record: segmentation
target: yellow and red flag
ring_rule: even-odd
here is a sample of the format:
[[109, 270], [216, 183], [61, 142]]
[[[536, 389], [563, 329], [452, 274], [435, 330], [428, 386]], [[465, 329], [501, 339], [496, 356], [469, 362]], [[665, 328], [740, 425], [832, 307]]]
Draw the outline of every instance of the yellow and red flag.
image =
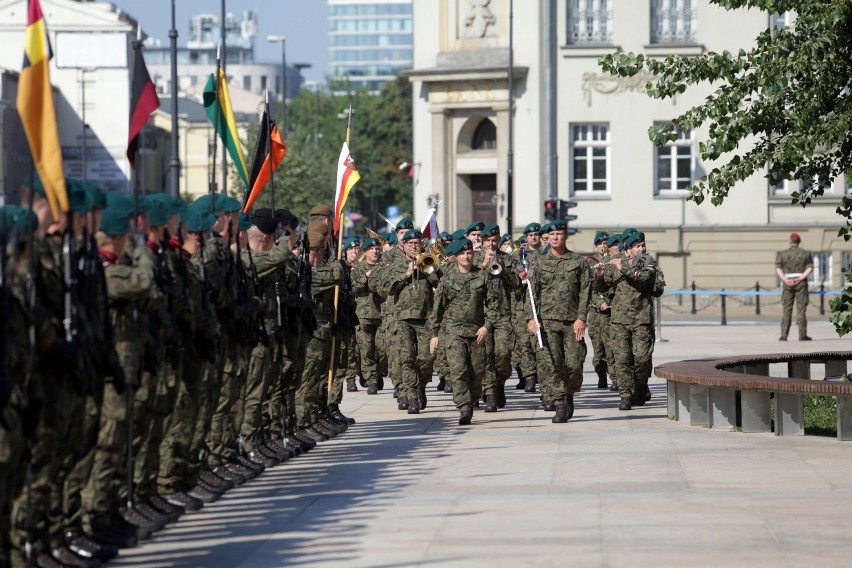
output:
[[52, 89], [49, 76], [49, 62], [53, 55], [48, 36], [46, 24], [38, 0], [29, 0], [23, 67], [20, 74], [16, 104], [24, 130], [26, 134], [37, 172], [45, 191], [54, 221], [59, 221], [60, 214], [69, 211], [69, 204], [65, 181]]
[[348, 144], [344, 142], [338, 161], [337, 180], [337, 185], [335, 201], [335, 211], [333, 231], [336, 235], [343, 211], [350, 192], [352, 188], [360, 178], [359, 172], [349, 150]]

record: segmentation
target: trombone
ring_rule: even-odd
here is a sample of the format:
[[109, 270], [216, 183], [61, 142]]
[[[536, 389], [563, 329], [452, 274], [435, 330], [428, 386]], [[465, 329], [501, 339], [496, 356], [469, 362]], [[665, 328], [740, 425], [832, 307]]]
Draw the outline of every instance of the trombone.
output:
[[388, 244], [388, 241], [385, 239], [378, 233], [374, 231], [369, 228], [364, 228], [369, 238], [375, 238], [378, 242], [381, 248]]

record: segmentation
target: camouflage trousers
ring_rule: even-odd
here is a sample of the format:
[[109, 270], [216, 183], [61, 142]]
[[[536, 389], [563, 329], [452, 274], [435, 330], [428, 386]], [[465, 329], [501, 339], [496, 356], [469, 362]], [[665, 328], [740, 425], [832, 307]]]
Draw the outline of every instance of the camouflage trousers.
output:
[[539, 351], [537, 357], [538, 376], [541, 383], [543, 397], [546, 402], [557, 401], [568, 395], [572, 395], [580, 390], [583, 379], [583, 365], [587, 352], [587, 348], [584, 340], [577, 341], [573, 329], [574, 321], [548, 320], [542, 320], [542, 338], [545, 349]]
[[19, 415], [11, 406], [3, 410], [6, 425], [0, 424], [0, 565], [5, 566], [12, 565], [12, 554], [10, 537], [12, 529], [12, 508], [14, 498], [23, 493], [26, 467], [26, 463], [23, 459], [26, 442], [24, 438]]
[[69, 443], [71, 436], [79, 436], [79, 442], [75, 444], [76, 455], [68, 456], [75, 462], [65, 479], [62, 503], [64, 530], [83, 529], [83, 521], [84, 511], [92, 506], [83, 502], [89, 496], [85, 491], [93, 467], [100, 424], [100, 416], [104, 393], [104, 380], [100, 379], [94, 379], [92, 392], [81, 399], [80, 414], [76, 417], [79, 427], [68, 429]]
[[593, 350], [593, 366], [596, 372], [606, 372], [612, 368], [611, 354], [607, 347], [610, 324], [610, 317], [609, 313], [601, 313], [590, 309], [588, 315], [588, 332]]
[[159, 474], [163, 461], [173, 461], [172, 446], [165, 441], [171, 430], [181, 386], [179, 378], [183, 367], [182, 363], [178, 362], [178, 368], [174, 367], [172, 363], [164, 361], [161, 366], [161, 379], [158, 386], [152, 409], [152, 415], [149, 423], [151, 427], [146, 439], [143, 454], [147, 456], [142, 473], [142, 478], [137, 489], [137, 493], [148, 497], [160, 493]]
[[460, 411], [464, 412], [472, 410], [473, 402], [478, 400], [482, 394], [482, 385], [486, 371], [486, 348], [485, 343], [477, 343], [476, 337], [464, 337], [447, 334], [441, 334], [439, 341], [439, 349], [442, 345], [446, 355], [448, 372], [446, 379], [452, 383], [453, 391], [453, 402]]
[[273, 366], [281, 370], [273, 378], [268, 399], [270, 411], [266, 413], [269, 417], [269, 427], [272, 435], [278, 439], [284, 434], [289, 435], [299, 429], [296, 408], [297, 392], [301, 386], [307, 350], [308, 340], [302, 332], [287, 334], [280, 350], [280, 354]]
[[364, 378], [368, 386], [373, 387], [377, 387], [380, 375], [381, 359], [377, 343], [377, 336], [381, 327], [381, 321], [373, 319], [361, 319], [356, 332], [357, 347], [360, 354], [361, 362], [361, 370]]
[[432, 378], [434, 357], [429, 350], [430, 331], [425, 320], [417, 319], [405, 319], [397, 322], [395, 335], [390, 347], [398, 353], [401, 373], [399, 387], [400, 396], [417, 399], [420, 391]]
[[655, 340], [655, 333], [653, 324], [639, 324], [631, 325], [612, 322], [610, 330], [614, 349], [614, 361], [615, 373], [618, 378], [619, 395], [623, 397], [630, 396], [632, 392], [643, 392], [652, 373], [652, 358]]
[[[275, 348], [260, 343], [252, 349], [246, 378], [242, 422], [239, 429], [244, 451], [251, 452], [264, 441], [263, 405], [269, 394], [270, 386], [273, 382], [273, 375], [280, 373], [275, 364]], [[280, 381], [275, 381], [276, 386], [280, 387]]]
[[781, 323], [781, 336], [787, 338], [790, 328], [794, 301], [796, 305], [796, 322], [798, 329], [799, 338], [803, 337], [807, 335], [807, 326], [806, 311], [809, 303], [808, 286], [807, 280], [790, 287], [783, 284], [782, 297], [782, 305], [783, 311]]
[[215, 405], [207, 438], [207, 446], [210, 452], [206, 464], [212, 469], [235, 458], [238, 439], [234, 417], [237, 407], [242, 414], [242, 406], [240, 398], [241, 388], [245, 383], [245, 378], [247, 359], [245, 348], [239, 344], [231, 337], [226, 342], [225, 361], [218, 396], [214, 397]]
[[536, 358], [535, 353], [538, 349], [536, 336], [530, 336], [525, 319], [515, 323], [515, 343], [512, 352], [512, 359], [514, 364], [518, 367], [521, 377], [526, 378], [532, 377], [536, 375]]
[[486, 370], [483, 388], [486, 395], [496, 395], [498, 384], [505, 384], [511, 374], [511, 366], [512, 354], [511, 349], [514, 345], [514, 330], [511, 320], [507, 317], [496, 321], [492, 331], [485, 337], [486, 355]]
[[174, 405], [168, 425], [163, 427], [165, 432], [160, 447], [160, 459], [157, 482], [159, 492], [165, 495], [190, 489], [194, 484], [199, 471], [197, 455], [190, 455], [190, 449], [198, 413], [197, 406], [200, 389], [199, 385], [203, 365], [199, 365], [197, 361], [192, 361], [191, 364], [181, 365], [177, 372], [178, 379]]
[[401, 388], [401, 362], [400, 355], [396, 347], [395, 338], [398, 332], [398, 328], [399, 322], [394, 314], [387, 315], [383, 323], [383, 328], [384, 344], [387, 355], [388, 374], [392, 384], [395, 389]]
[[296, 392], [295, 401], [295, 407], [297, 418], [297, 425], [299, 429], [307, 428], [324, 416], [327, 411], [327, 383], [331, 351], [331, 326], [327, 323], [321, 323], [308, 342], [305, 351], [305, 361], [300, 384]]
[[329, 403], [338, 404], [342, 401], [343, 393], [343, 385], [347, 379], [357, 378], [359, 372], [357, 364], [358, 351], [354, 330], [346, 329], [345, 324], [341, 327], [335, 344], [336, 356], [334, 374], [332, 388], [329, 399]]
[[198, 472], [207, 465], [207, 459], [209, 452], [207, 445], [207, 441], [218, 399], [221, 386], [224, 361], [223, 343], [227, 340], [220, 336], [214, 363], [207, 360], [200, 361], [202, 368], [199, 384], [196, 418], [189, 452], [193, 459], [198, 459]]

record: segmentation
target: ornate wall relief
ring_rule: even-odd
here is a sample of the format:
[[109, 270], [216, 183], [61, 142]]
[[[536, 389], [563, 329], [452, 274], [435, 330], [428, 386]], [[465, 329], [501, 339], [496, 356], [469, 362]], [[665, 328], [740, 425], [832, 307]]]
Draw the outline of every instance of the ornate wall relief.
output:
[[497, 37], [496, 25], [498, 20], [490, 8], [493, 0], [465, 0], [459, 4], [463, 11], [461, 33], [461, 38], [474, 38]]

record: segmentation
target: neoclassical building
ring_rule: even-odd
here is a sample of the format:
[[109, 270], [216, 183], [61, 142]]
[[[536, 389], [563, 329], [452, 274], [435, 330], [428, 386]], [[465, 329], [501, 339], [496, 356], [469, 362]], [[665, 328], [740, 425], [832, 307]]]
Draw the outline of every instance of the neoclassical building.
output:
[[[703, 100], [712, 91], [709, 85], [696, 86], [674, 100], [651, 100], [645, 94], [644, 84], [654, 77], [615, 78], [605, 75], [598, 66], [598, 57], [611, 52], [642, 52], [655, 58], [673, 54], [698, 55], [712, 51], [748, 49], [762, 29], [790, 24], [793, 17], [746, 10], [728, 12], [706, 0], [515, 0], [513, 14], [514, 139], [513, 150], [513, 230], [516, 236], [527, 222], [543, 218], [543, 202], [551, 196], [575, 201], [578, 233], [569, 239], [573, 250], [588, 251], [595, 231], [637, 227], [646, 233], [649, 249], [658, 256], [671, 288], [687, 287], [693, 281], [702, 288], [776, 287], [774, 252], [785, 247], [791, 230], [802, 234], [802, 246], [815, 253], [815, 280], [833, 288], [842, 285], [841, 268], [849, 264], [852, 248], [835, 235], [842, 221], [834, 212], [840, 199], [852, 185], [842, 178], [820, 199], [805, 209], [790, 204], [791, 186], [770, 187], [763, 177], [755, 177], [734, 188], [723, 206], [687, 202], [685, 188], [716, 165], [700, 161], [696, 146], [706, 132], [689, 132], [670, 145], [657, 149], [647, 137], [652, 124], [669, 121]], [[505, 232], [508, 214], [509, 46], [509, 0], [414, 0], [414, 65], [409, 74], [414, 96], [414, 162], [420, 164], [414, 189], [415, 216], [423, 218], [431, 200], [440, 199], [439, 222], [442, 229], [462, 227], [474, 219], [498, 222]], [[553, 37], [548, 44], [548, 23]]]

